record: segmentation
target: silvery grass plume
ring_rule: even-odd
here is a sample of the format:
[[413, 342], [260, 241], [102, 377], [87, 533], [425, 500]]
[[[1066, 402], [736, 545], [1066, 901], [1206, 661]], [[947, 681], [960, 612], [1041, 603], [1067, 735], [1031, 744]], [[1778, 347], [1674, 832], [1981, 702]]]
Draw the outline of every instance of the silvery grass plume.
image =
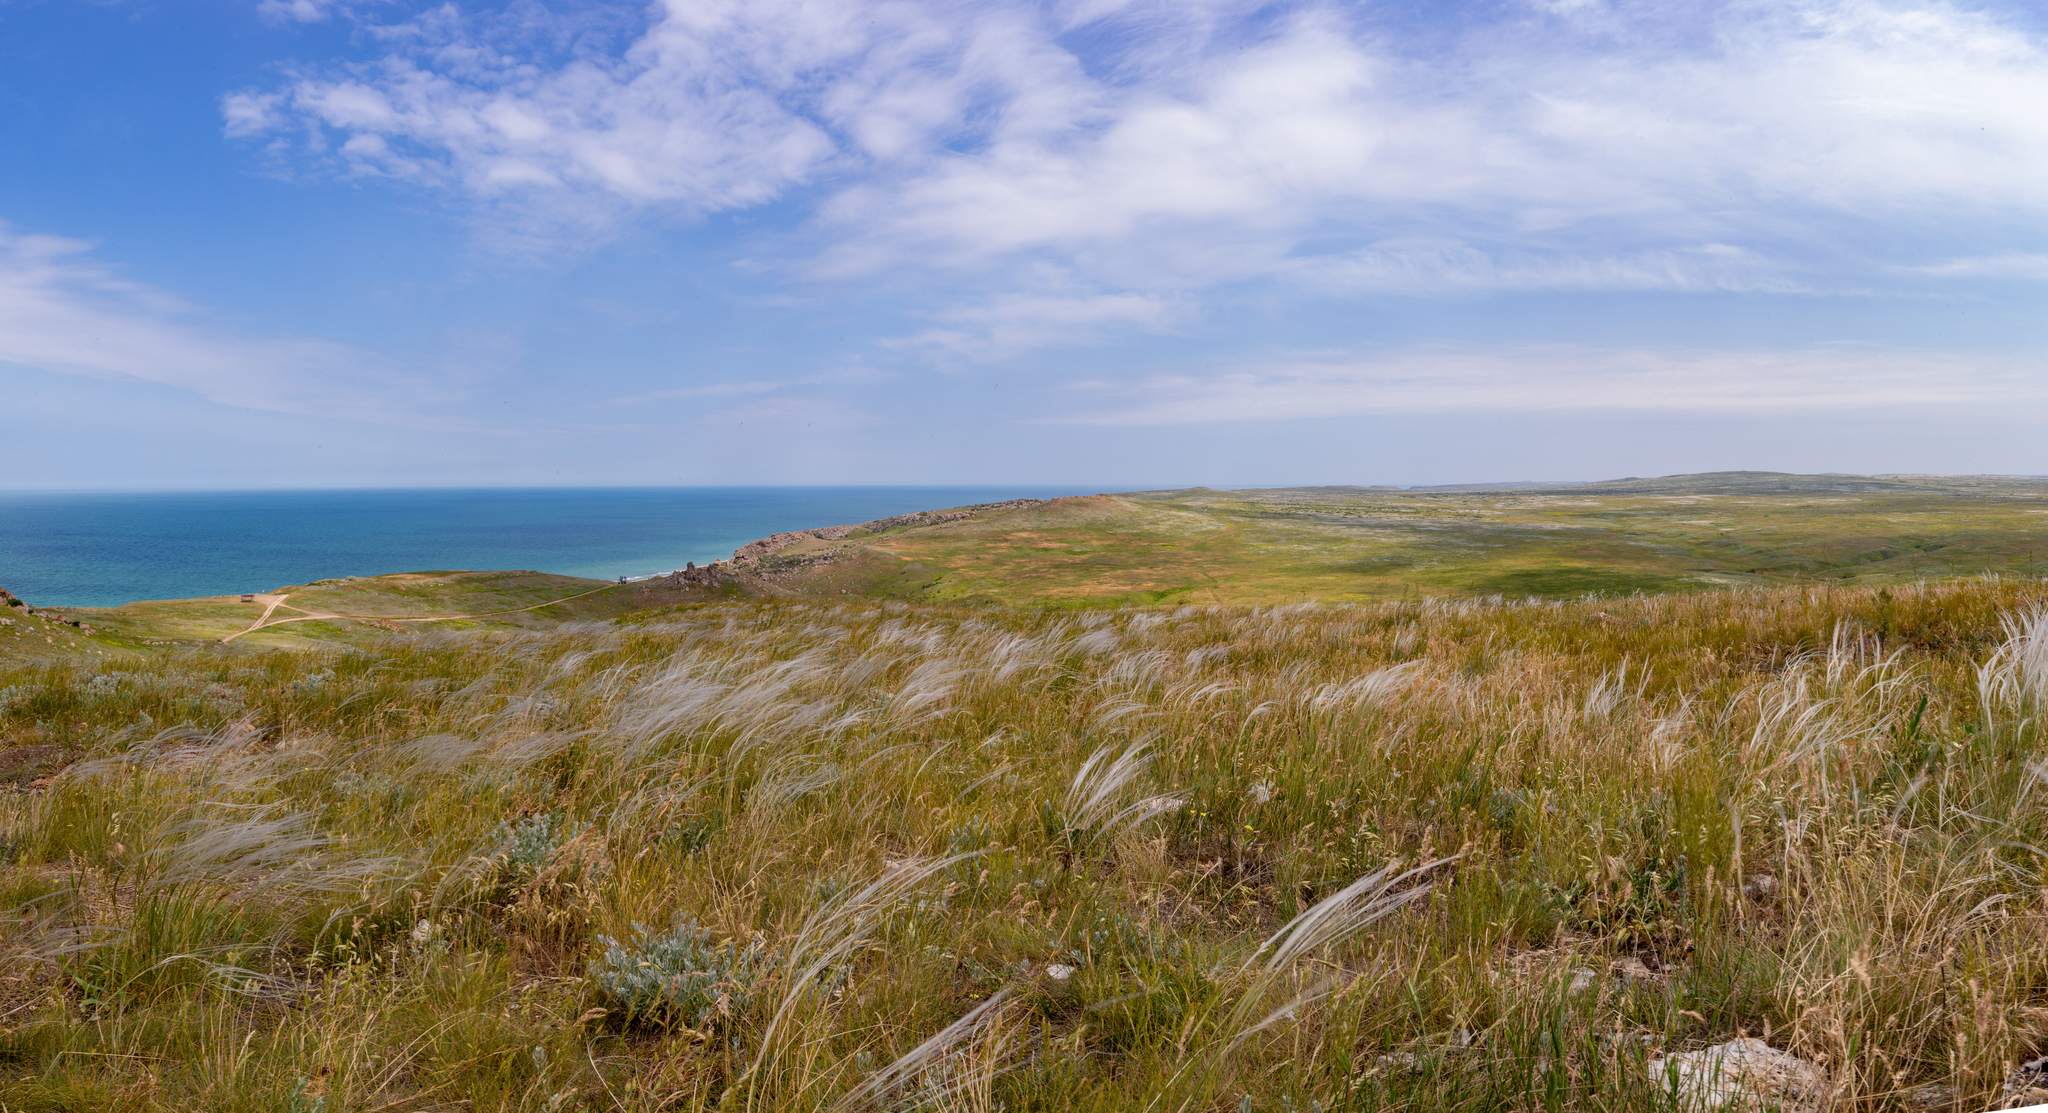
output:
[[1371, 706], [1406, 689], [1416, 681], [1424, 663], [1419, 659], [1371, 671], [1346, 682], [1319, 685], [1303, 700], [1312, 711], [1352, 711]]
[[[890, 1103], [891, 1108], [918, 1108], [943, 1102], [987, 1079], [955, 1071], [949, 1078], [945, 1068], [949, 1054], [956, 1045], [983, 1027], [988, 1018], [1010, 1000], [1011, 988], [1004, 987], [907, 1053], [875, 1073], [860, 1086], [844, 1095], [832, 1107], [834, 1113], [846, 1113], [872, 1103], [882, 1104], [887, 1096], [917, 1076], [928, 1076], [915, 1101]], [[996, 1063], [987, 1063], [983, 1074], [992, 1075], [996, 1070]]]
[[451, 774], [490, 748], [492, 740], [488, 735], [439, 733], [414, 738], [391, 748], [391, 756], [408, 764], [408, 774]]
[[1978, 670], [1978, 687], [1982, 704], [1987, 717], [1995, 708], [2008, 707], [2037, 713], [2048, 704], [2048, 607], [2003, 617], [2002, 627], [2007, 639]]
[[[731, 765], [762, 742], [834, 738], [866, 720], [864, 713], [849, 706], [857, 688], [889, 664], [866, 657], [842, 662], [830, 648], [820, 648], [765, 666], [746, 659], [718, 658], [705, 649], [677, 654], [662, 671], [646, 679], [623, 709], [612, 732], [622, 760], [635, 761], [652, 752], [663, 739], [702, 733], [727, 735], [732, 740], [724, 758]], [[913, 702], [930, 695], [934, 677], [921, 676], [903, 699]]]
[[1066, 828], [1103, 837], [1180, 806], [1185, 797], [1180, 793], [1147, 796], [1127, 804], [1121, 804], [1126, 789], [1150, 765], [1149, 739], [1140, 739], [1112, 758], [1113, 746], [1100, 747], [1078, 769], [1064, 800]]
[[[913, 897], [928, 880], [962, 862], [980, 856], [980, 850], [929, 860], [898, 860], [887, 863], [882, 873], [865, 885], [825, 901], [809, 915], [797, 933], [782, 948], [780, 981], [785, 988], [782, 999], [760, 1035], [757, 1054], [737, 1083], [748, 1083], [746, 1109], [752, 1110], [761, 1091], [761, 1073], [777, 1051], [776, 1034], [804, 1000], [818, 996], [827, 977], [869, 944], [874, 934]], [[814, 1076], [805, 1086], [813, 1085], [818, 1079]]]
[[1839, 638], [1828, 654], [1803, 656], [1792, 661], [1778, 677], [1747, 690], [1745, 697], [1756, 699], [1758, 716], [1740, 753], [1753, 778], [1767, 777], [1794, 766], [1809, 766], [1815, 770], [1824, 796], [1830, 792], [1837, 777], [1831, 769], [1833, 756], [1854, 752], [1862, 742], [1889, 734], [1899, 716], [1889, 699], [1914, 679], [1912, 671], [1901, 667], [1898, 652], [1869, 659], [1858, 644]]
[[82, 899], [76, 887], [64, 887], [25, 902], [7, 914], [0, 916], [0, 923], [14, 929], [10, 941], [13, 958], [33, 961], [50, 962], [97, 949], [126, 937], [127, 931], [111, 925], [74, 923], [61, 907]]
[[[337, 853], [340, 842], [317, 831], [306, 813], [262, 814], [276, 809], [263, 807], [255, 817], [232, 821], [195, 817], [165, 828], [155, 836], [165, 843], [136, 852], [133, 868], [135, 905], [123, 923], [59, 925], [52, 917], [38, 915], [20, 940], [27, 953], [46, 960], [79, 956], [136, 939], [145, 906], [162, 916], [208, 919], [211, 909], [245, 909], [276, 922], [281, 932], [296, 915], [329, 908], [329, 923], [345, 913], [330, 906], [336, 897], [362, 898], [380, 883], [401, 875], [409, 864], [398, 858], [378, 856], [350, 857]], [[235, 938], [210, 947], [156, 954], [146, 967], [130, 970], [123, 986], [144, 975], [178, 965], [190, 965], [232, 991], [251, 996], [287, 996], [296, 991], [291, 978], [216, 960], [221, 954], [256, 953], [281, 941], [274, 933], [267, 938]]]
[[1398, 860], [1358, 880], [1298, 914], [1265, 940], [1241, 968], [1243, 972], [1260, 966], [1265, 972], [1279, 972], [1306, 955], [1349, 939], [1375, 921], [1429, 894], [1434, 881], [1411, 882], [1465, 857], [1465, 852], [1431, 860], [1402, 871]]
[[80, 788], [99, 778], [141, 767], [159, 775], [206, 783], [212, 794], [223, 797], [203, 806], [239, 813], [245, 818], [226, 819], [217, 814], [189, 815], [153, 836], [156, 845], [137, 853], [135, 871], [140, 884], [158, 889], [195, 884], [221, 886], [242, 901], [262, 894], [266, 900], [291, 902], [358, 889], [403, 869], [404, 861], [387, 855], [351, 859], [337, 855], [339, 841], [317, 829], [317, 817], [308, 812], [281, 812], [282, 804], [236, 804], [231, 799], [274, 790], [294, 754], [249, 750], [262, 734], [240, 720], [210, 734], [185, 727], [168, 729], [126, 755], [76, 763], [61, 774], [61, 783]]
[[1466, 856], [1462, 852], [1402, 870], [1399, 860], [1361, 878], [1297, 915], [1262, 943], [1237, 969], [1246, 984], [1224, 1021], [1230, 1036], [1223, 1049], [1190, 1062], [1160, 1093], [1148, 1110], [1165, 1100], [1182, 1077], [1199, 1066], [1195, 1089], [1183, 1099], [1180, 1109], [1196, 1108], [1228, 1057], [1254, 1035], [1296, 1015], [1300, 1009], [1329, 994], [1341, 984], [1340, 977], [1323, 978], [1254, 1022], [1252, 1015], [1290, 975], [1299, 960], [1355, 938], [1375, 922], [1429, 895], [1434, 883], [1426, 876]]
[[1647, 668], [1643, 669], [1633, 685], [1630, 684], [1631, 662], [1625, 656], [1618, 667], [1598, 678], [1585, 694], [1580, 717], [1588, 723], [1609, 719], [1625, 702], [1642, 703], [1652, 676]]

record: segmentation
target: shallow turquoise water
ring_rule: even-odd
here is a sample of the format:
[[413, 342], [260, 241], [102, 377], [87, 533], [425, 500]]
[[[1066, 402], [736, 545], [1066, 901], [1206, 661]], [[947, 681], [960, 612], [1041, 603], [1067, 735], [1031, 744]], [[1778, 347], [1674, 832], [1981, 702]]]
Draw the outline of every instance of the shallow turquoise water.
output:
[[725, 557], [746, 542], [777, 532], [864, 521], [912, 511], [1018, 498], [1094, 493], [1070, 487], [768, 487], [760, 488], [593, 488], [101, 493], [0, 493], [0, 585], [36, 605], [108, 606], [130, 601], [258, 591], [331, 577], [440, 569], [523, 569], [596, 578], [652, 574]]

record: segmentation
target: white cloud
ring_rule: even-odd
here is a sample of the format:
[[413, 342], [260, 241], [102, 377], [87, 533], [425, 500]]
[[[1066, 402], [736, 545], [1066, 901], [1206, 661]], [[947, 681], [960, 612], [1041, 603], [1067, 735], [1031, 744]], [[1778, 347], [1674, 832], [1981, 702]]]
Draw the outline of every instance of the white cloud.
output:
[[256, 7], [259, 17], [270, 23], [289, 24], [295, 23], [306, 24], [323, 22], [337, 14], [351, 14], [357, 9], [389, 1], [385, 0], [259, 0]]
[[1311, 356], [1204, 372], [1160, 374], [1127, 384], [1076, 383], [1077, 395], [1102, 397], [1105, 404], [1048, 420], [1054, 423], [1133, 426], [1425, 413], [1647, 412], [1754, 415], [1847, 411], [1952, 404], [2039, 405], [2048, 401], [2048, 361], [1848, 347], [1792, 350], [1603, 349], [1572, 346], [1481, 347], [1444, 345], [1372, 353]]
[[1496, 290], [1642, 290], [1813, 293], [1811, 282], [1753, 251], [1724, 244], [1708, 243], [1614, 256], [1560, 251], [1499, 250], [1488, 252], [1468, 243], [1417, 238], [1379, 242], [1356, 252], [1320, 256], [1296, 261], [1289, 270], [1320, 287], [1340, 291], [1427, 293]]
[[1002, 0], [664, 0], [621, 51], [540, 49], [501, 25], [435, 12], [381, 32], [393, 50], [380, 60], [226, 98], [223, 107], [232, 135], [312, 136], [300, 154], [349, 174], [409, 179], [471, 198], [496, 218], [592, 231], [638, 211], [695, 214], [756, 207], [797, 193], [816, 205], [814, 275], [856, 275], [894, 267], [988, 267], [1016, 257], [1052, 258], [1107, 294], [1151, 295], [1255, 277], [1292, 276], [1368, 289], [1643, 289], [1787, 289], [1885, 271], [1903, 231], [1953, 240], [2033, 236], [2048, 213], [2048, 48], [2019, 24], [1936, 0], [1759, 0], [1699, 6], [1582, 2], [1503, 8], [1447, 38], [1414, 35], [1345, 6]]
[[936, 328], [892, 342], [892, 346], [934, 349], [979, 360], [999, 360], [1033, 349], [1090, 342], [1113, 330], [1134, 328], [1154, 332], [1164, 331], [1184, 315], [1182, 306], [1174, 298], [1127, 293], [1054, 296], [1035, 294], [1004, 295], [976, 305], [950, 310], [938, 315], [952, 327]]
[[[985, 150], [944, 156], [892, 188], [843, 193], [830, 211], [853, 235], [856, 264], [917, 249], [965, 259], [1034, 249], [1080, 254], [1123, 243], [1233, 235], [1262, 241], [1276, 254], [1301, 251], [1309, 238], [1404, 231], [1565, 253], [1626, 254], [1653, 245], [1749, 241], [1781, 254], [1813, 254], [1829, 220], [1940, 225], [1967, 209], [1990, 219], [2047, 216], [2048, 120], [2028, 106], [2048, 101], [2048, 53], [2023, 33], [1939, 4], [1914, 8], [1853, 4], [1728, 6], [1703, 47], [1683, 53], [1661, 48], [1654, 26], [1631, 20], [1590, 41], [1545, 27], [1499, 27], [1434, 60], [1403, 57], [1324, 13], [1303, 14], [1271, 39], [1226, 55], [1193, 58], [1178, 82], [1110, 90], [1090, 114], [994, 136]], [[1586, 277], [1566, 267], [1566, 286]]]
[[607, 400], [605, 404], [614, 406], [637, 405], [652, 401], [744, 397], [776, 393], [796, 386], [813, 384], [818, 380], [771, 380], [715, 383], [689, 387], [666, 389]]
[[759, 205], [852, 160], [928, 151], [936, 133], [950, 133], [973, 104], [975, 78], [956, 73], [966, 53], [1000, 66], [1012, 40], [996, 14], [956, 27], [910, 3], [869, 7], [826, 0], [696, 0], [655, 7], [643, 34], [619, 55], [581, 54], [553, 68], [538, 66], [501, 40], [502, 26], [458, 21], [441, 9], [385, 34], [400, 49], [373, 65], [296, 81], [278, 92], [236, 92], [222, 102], [231, 135], [248, 138], [298, 123], [316, 129], [310, 151], [349, 174], [422, 181], [574, 226], [600, 222], [609, 214], [652, 207], [697, 214]]
[[126, 280], [88, 257], [88, 244], [55, 236], [19, 234], [0, 224], [0, 362], [56, 372], [162, 384], [191, 390], [213, 401], [245, 408], [414, 425], [443, 425], [420, 415], [446, 398], [363, 352], [340, 344], [310, 338], [257, 335], [210, 319], [206, 313], [162, 291]]
[[2009, 253], [2000, 255], [1954, 259], [1943, 263], [1916, 267], [1900, 268], [1906, 272], [1941, 277], [2006, 279], [2048, 281], [2048, 254]]
[[807, 395], [771, 396], [702, 415], [704, 424], [731, 428], [750, 427], [765, 430], [780, 430], [779, 436], [800, 436], [804, 430], [842, 430], [868, 427], [881, 423], [880, 418], [838, 398]]
[[310, 23], [322, 21], [328, 17], [334, 5], [330, 0], [260, 0], [257, 6], [258, 15], [269, 21]]

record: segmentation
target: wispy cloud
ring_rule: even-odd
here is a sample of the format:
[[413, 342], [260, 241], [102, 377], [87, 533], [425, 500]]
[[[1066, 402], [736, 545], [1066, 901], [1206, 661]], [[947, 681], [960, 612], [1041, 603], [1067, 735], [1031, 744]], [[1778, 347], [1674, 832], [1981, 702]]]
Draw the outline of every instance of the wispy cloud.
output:
[[1147, 295], [1263, 276], [1349, 282], [1362, 289], [1783, 289], [1882, 264], [1901, 230], [1954, 229], [1961, 213], [1991, 240], [2048, 217], [2048, 115], [2048, 49], [2019, 22], [1937, 1], [1827, 0], [1675, 6], [1649, 2], [1501, 5], [1450, 34], [1411, 35], [1376, 11], [1323, 3], [1067, 3], [815, 0], [665, 0], [621, 50], [561, 46], [564, 34], [438, 10], [381, 31], [391, 51], [374, 63], [319, 71], [224, 101], [230, 133], [269, 139], [340, 173], [410, 180], [471, 199], [498, 220], [590, 231], [644, 212], [699, 214], [816, 198], [814, 275], [855, 275], [888, 268], [993, 267], [1010, 258], [1054, 259], [1109, 294]]
[[780, 380], [715, 383], [696, 386], [666, 389], [610, 399], [604, 404], [615, 406], [638, 405], [653, 401], [745, 397], [775, 393], [799, 386], [812, 385], [816, 380]]
[[256, 8], [260, 18], [275, 24], [307, 24], [324, 22], [338, 15], [351, 15], [363, 10], [389, 4], [393, 0], [258, 0]]
[[[713, 401], [723, 399], [761, 399], [777, 395], [800, 395], [816, 399], [825, 393], [841, 391], [856, 385], [873, 383], [890, 376], [864, 367], [855, 366], [832, 371], [783, 378], [696, 383], [606, 399], [605, 406], [637, 406], [660, 401]], [[770, 404], [756, 400], [747, 404], [753, 406]]]
[[1956, 278], [1981, 278], [2048, 281], [2048, 253], [2010, 253], [1997, 255], [1956, 259], [1937, 264], [1900, 268], [1907, 273]]
[[1422, 294], [1509, 290], [1632, 291], [1817, 293], [1813, 281], [1785, 263], [1733, 245], [1710, 243], [1615, 255], [1557, 250], [1487, 250], [1469, 243], [1413, 238], [1380, 242], [1354, 252], [1319, 256], [1296, 261], [1289, 273], [1317, 287], [1337, 292], [1417, 293]]
[[1124, 293], [1063, 296], [1021, 294], [1000, 296], [979, 304], [945, 311], [937, 315], [948, 325], [889, 342], [894, 347], [931, 349], [976, 360], [999, 360], [1038, 348], [1086, 343], [1113, 331], [1133, 329], [1152, 332], [1164, 331], [1185, 314], [1179, 299], [1163, 296]]
[[157, 383], [191, 390], [213, 401], [246, 408], [401, 424], [443, 426], [449, 423], [426, 416], [448, 396], [371, 355], [345, 345], [311, 338], [257, 334], [228, 324], [163, 291], [124, 279], [90, 257], [90, 245], [66, 238], [18, 233], [0, 224], [0, 361], [49, 371]]
[[842, 398], [816, 395], [769, 395], [735, 406], [706, 413], [702, 420], [707, 424], [729, 428], [750, 427], [778, 430], [777, 436], [801, 436], [807, 431], [844, 430], [862, 428], [885, 423], [883, 419]]
[[1399, 414], [1617, 412], [1774, 415], [1952, 404], [2039, 405], [2048, 401], [2048, 360], [1980, 357], [1853, 347], [1790, 350], [1602, 349], [1563, 345], [1494, 347], [1438, 345], [1382, 352], [1316, 355], [1195, 372], [1161, 374], [1126, 383], [1081, 382], [1071, 385], [1078, 407], [1046, 423], [1118, 426], [1164, 425]]

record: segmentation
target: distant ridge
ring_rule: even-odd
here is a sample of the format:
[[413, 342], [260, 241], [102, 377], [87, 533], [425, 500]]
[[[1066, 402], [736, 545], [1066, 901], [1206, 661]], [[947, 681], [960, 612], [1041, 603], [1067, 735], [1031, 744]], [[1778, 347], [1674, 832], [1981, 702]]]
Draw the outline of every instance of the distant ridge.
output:
[[2038, 478], [2021, 476], [1889, 474], [1870, 475], [1785, 473], [1764, 471], [1730, 471], [1682, 474], [1650, 478], [1634, 477], [1553, 487], [1580, 493], [1652, 494], [1759, 494], [1896, 493], [1968, 490], [1989, 492], [2001, 488], [2039, 489], [2042, 485]]
[[1647, 477], [1632, 476], [1598, 481], [1473, 483], [1391, 488], [1350, 488], [1356, 490], [1399, 490], [1422, 493], [1439, 491], [1469, 493], [1553, 490], [1587, 494], [1782, 494], [1918, 492], [1936, 489], [1952, 491], [1958, 488], [1988, 491], [2000, 488], [2040, 488], [2043, 476], [1902, 474], [1788, 473], [1765, 471], [1723, 471]]
[[[1599, 480], [1503, 481], [1415, 485], [1373, 484], [1302, 485], [1236, 489], [1271, 493], [1292, 492], [1335, 495], [1350, 493], [1471, 493], [1556, 490], [1590, 493], [1751, 493], [1898, 492], [1964, 488], [1986, 489], [2004, 486], [2033, 487], [2048, 476], [2032, 475], [1881, 473], [1792, 473], [1752, 470], [1737, 470], [1644, 477], [1632, 476]], [[1132, 496], [1171, 494], [1223, 493], [1217, 488], [1195, 487], [1124, 492]]]
[[1546, 489], [1581, 486], [1585, 485], [1585, 481], [1511, 481], [1506, 482], [1427, 485], [1402, 488], [1377, 488], [1413, 491], [1482, 491], [1532, 489]]

